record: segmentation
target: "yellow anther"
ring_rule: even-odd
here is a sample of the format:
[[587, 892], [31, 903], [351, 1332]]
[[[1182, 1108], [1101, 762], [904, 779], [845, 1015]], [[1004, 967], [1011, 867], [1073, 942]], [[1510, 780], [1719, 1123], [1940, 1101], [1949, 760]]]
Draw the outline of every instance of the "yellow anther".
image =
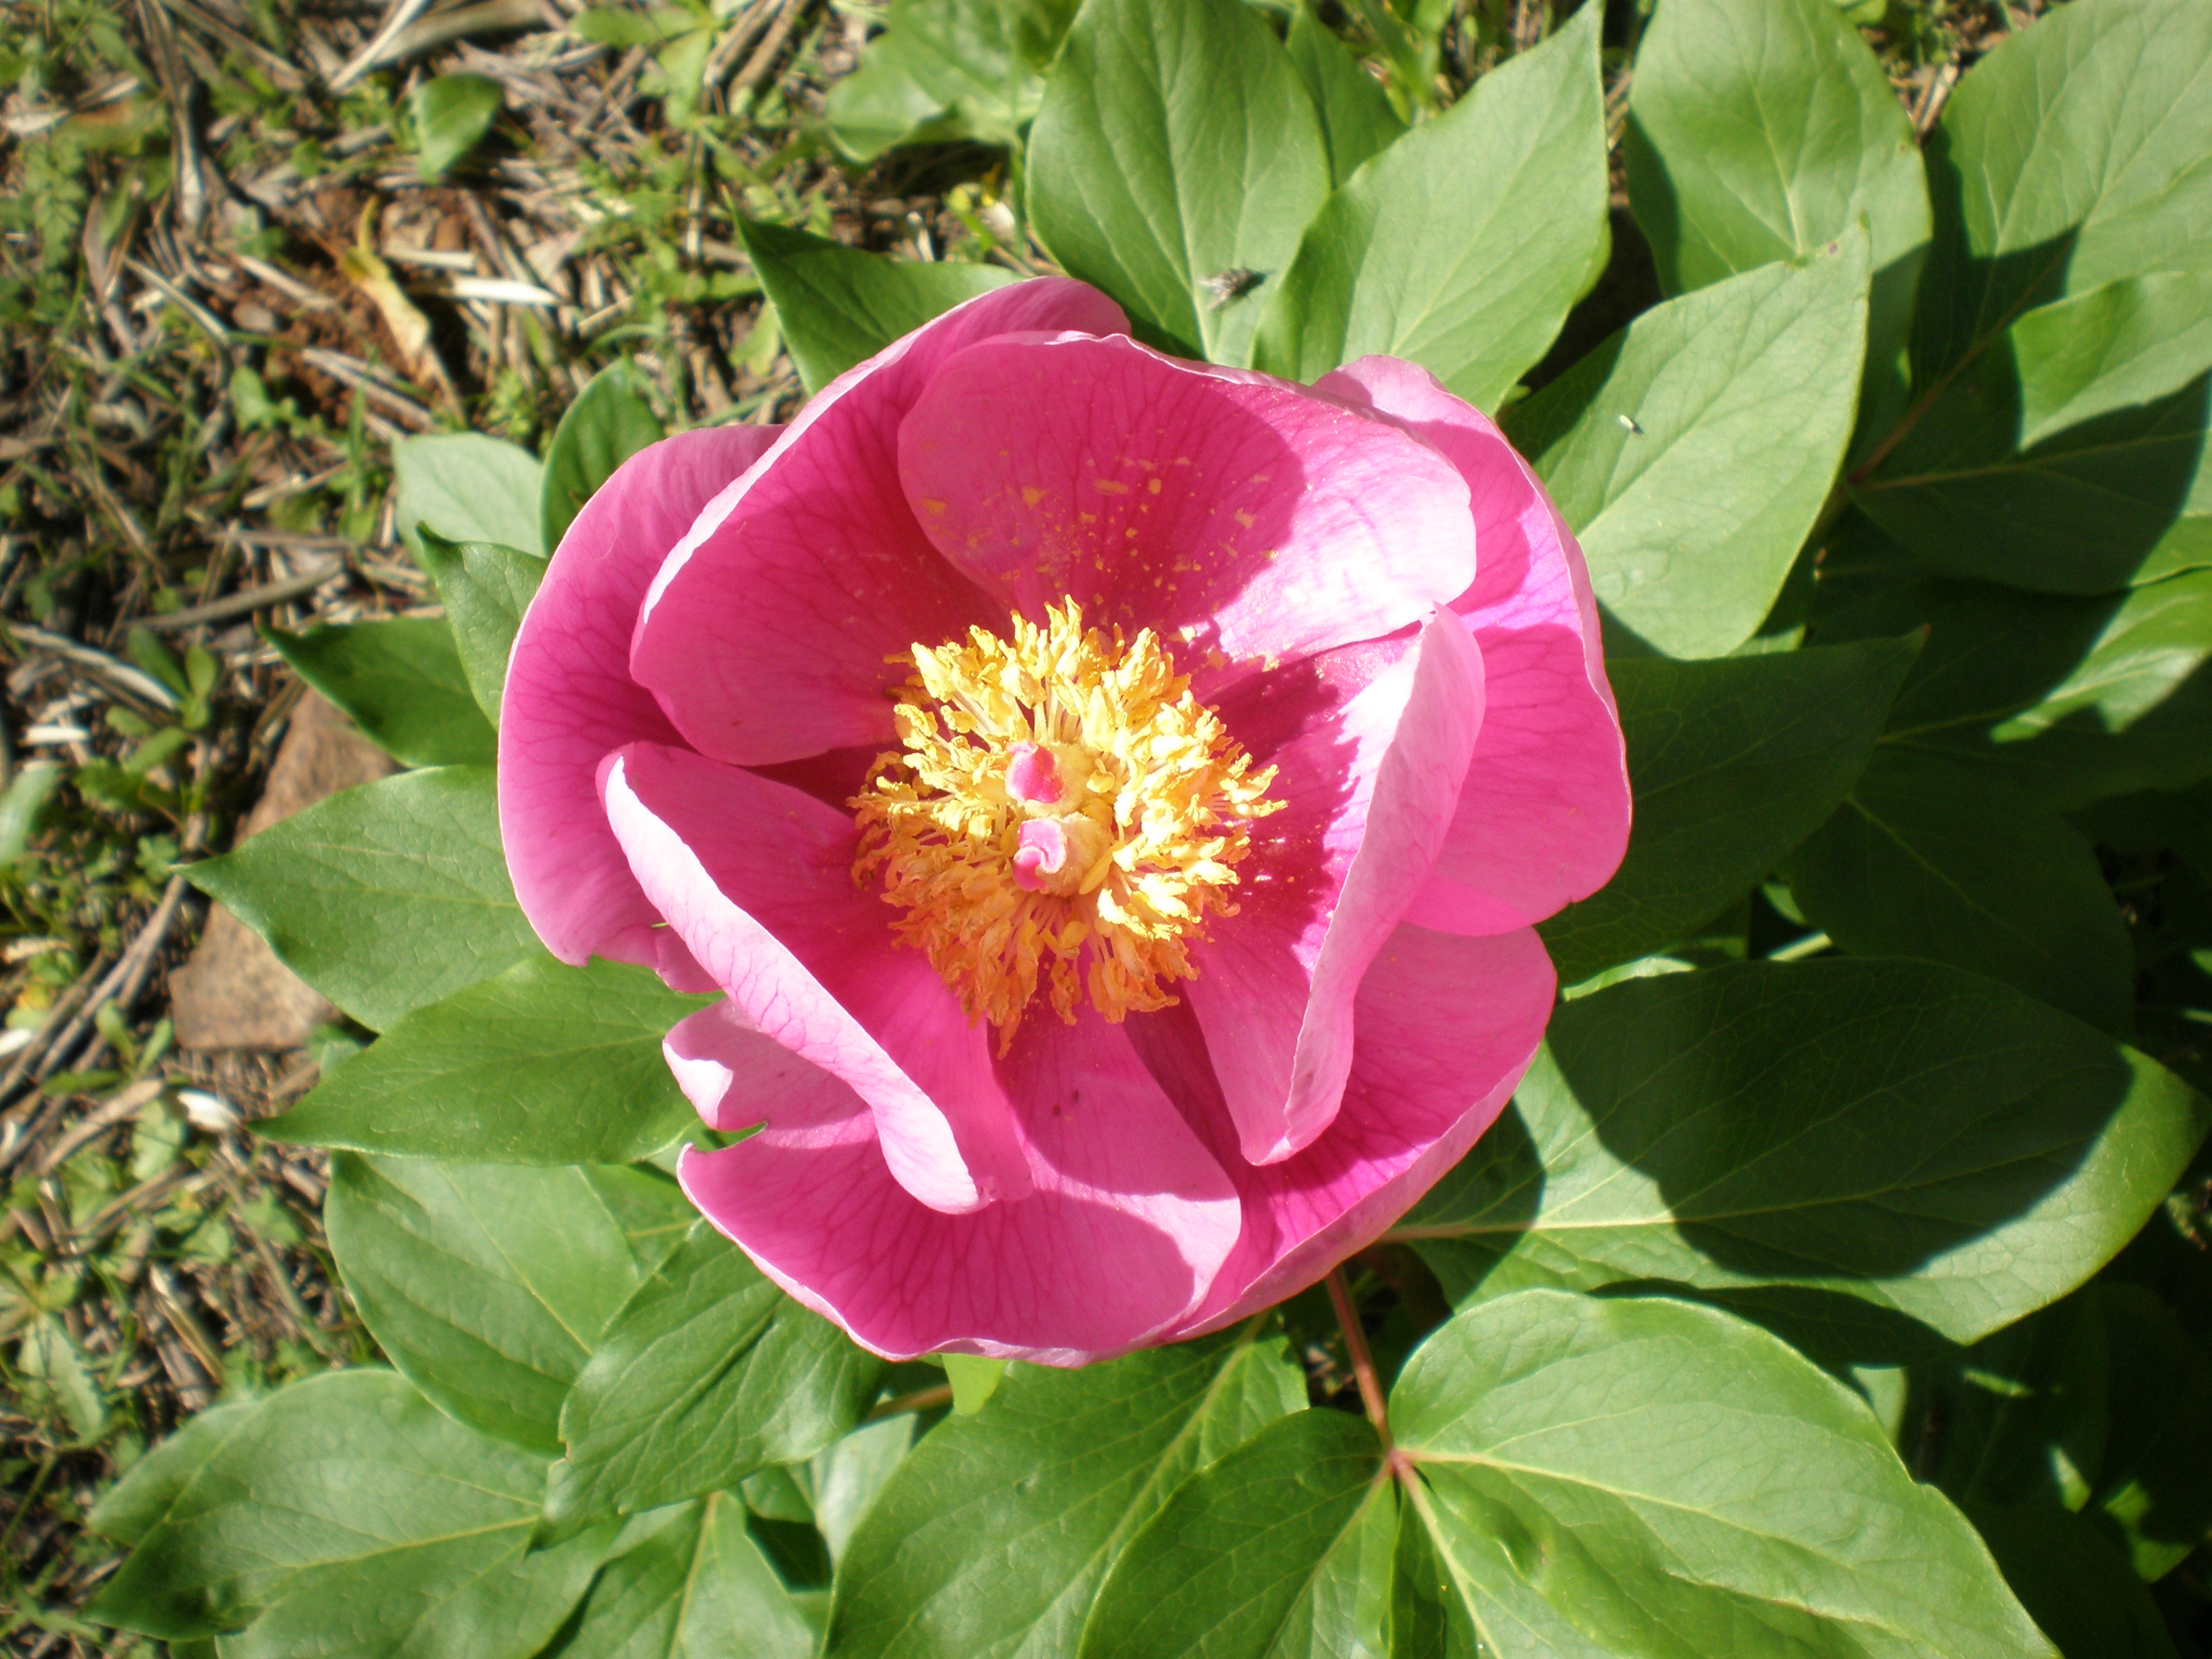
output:
[[1127, 640], [1084, 627], [1079, 605], [1048, 606], [1042, 626], [1015, 617], [1007, 640], [976, 627], [966, 641], [912, 649], [915, 674], [900, 693], [895, 726], [904, 750], [879, 756], [854, 807], [860, 836], [855, 880], [880, 883], [900, 941], [923, 951], [970, 1014], [997, 1028], [1002, 1053], [1040, 990], [1066, 1022], [1087, 1001], [1109, 1020], [1172, 1005], [1167, 986], [1194, 975], [1188, 947], [1211, 918], [1233, 915], [1237, 866], [1249, 850], [1250, 823], [1282, 807], [1267, 795], [1275, 769], [1258, 772], [1213, 713], [1198, 703], [1152, 629]]

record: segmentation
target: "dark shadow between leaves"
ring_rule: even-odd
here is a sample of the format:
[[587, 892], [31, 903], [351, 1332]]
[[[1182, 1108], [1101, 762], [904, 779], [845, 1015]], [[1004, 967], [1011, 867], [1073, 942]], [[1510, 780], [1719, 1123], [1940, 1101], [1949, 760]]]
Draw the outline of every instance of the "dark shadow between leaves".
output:
[[1948, 1339], [1907, 1315], [1854, 1296], [1809, 1286], [1782, 1285], [1707, 1290], [1662, 1280], [1638, 1280], [1605, 1287], [1601, 1296], [1665, 1296], [1711, 1305], [1761, 1327], [1850, 1386], [1856, 1387], [1850, 1374], [1854, 1368], [1939, 1364], [1948, 1363], [1962, 1351]]
[[2128, 678], [2166, 673], [2175, 649], [2190, 644], [2182, 635], [2126, 651], [2119, 665], [2130, 672], [2095, 676], [2100, 696], [2128, 709], [2124, 720], [2087, 704], [2033, 726], [2019, 720], [2069, 681], [2098, 648], [2131, 598], [2126, 592], [2080, 599], [1936, 578], [1905, 581], [1853, 605], [1815, 614], [1812, 641], [1825, 645], [1927, 629], [1926, 644], [1897, 696], [1881, 740], [1883, 745], [1993, 766], [2034, 787], [2063, 809], [2137, 789], [2184, 787], [2211, 763], [2202, 759], [2212, 723], [2212, 653], [2161, 691], [2149, 683], [2130, 696]]
[[2212, 422], [2212, 375], [2203, 375], [2167, 396], [2073, 424], [2023, 451], [2023, 392], [2009, 327], [2027, 311], [2062, 297], [2077, 234], [2072, 230], [2033, 246], [1990, 258], [1973, 255], [1964, 245], [1961, 176], [1941, 128], [1925, 150], [1937, 229], [1922, 288], [1911, 356], [1917, 398], [1851, 475], [1859, 506], [1900, 542], [1948, 572], [2053, 592], [2095, 593], [2126, 585], [2149, 567], [2177, 569], [2212, 556], [2212, 527], [2182, 524]]
[[1542, 1159], [1517, 1099], [1510, 1103], [1468, 1152], [1387, 1237], [1413, 1245], [1434, 1272], [1446, 1297], [1455, 1306], [1465, 1306], [1522, 1237], [1534, 1225], [1541, 1207], [1546, 1177]]
[[[2116, 1048], [2073, 1022], [1990, 984], [1988, 1000], [1970, 994], [1984, 981], [1921, 964], [1833, 958], [1786, 965], [1748, 963], [1709, 970], [1691, 990], [1677, 990], [1667, 978], [1625, 982], [1563, 1006], [1549, 1035], [1553, 1060], [1607, 1151], [1657, 1184], [1680, 1239], [1720, 1267], [1748, 1278], [1812, 1285], [1904, 1279], [2026, 1215], [2076, 1173], [2136, 1082]], [[1950, 1018], [1937, 995], [1952, 992]]]

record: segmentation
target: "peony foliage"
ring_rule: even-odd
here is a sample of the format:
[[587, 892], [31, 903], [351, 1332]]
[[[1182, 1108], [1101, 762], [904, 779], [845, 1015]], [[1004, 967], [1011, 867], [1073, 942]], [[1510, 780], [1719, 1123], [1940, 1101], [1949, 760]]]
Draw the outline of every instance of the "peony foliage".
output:
[[[1027, 221], [1064, 276], [894, 261], [765, 224], [744, 238], [811, 397], [789, 426], [665, 433], [621, 365], [591, 383], [540, 459], [471, 434], [403, 444], [400, 521], [445, 615], [319, 628], [271, 643], [409, 769], [333, 798], [191, 872], [374, 1038], [261, 1133], [331, 1149], [331, 1247], [386, 1361], [210, 1410], [139, 1463], [92, 1519], [133, 1551], [92, 1611], [180, 1651], [242, 1656], [2103, 1656], [2172, 1653], [2152, 1589], [2212, 1536], [2212, 1273], [2203, 1222], [2212, 955], [2212, 11], [2197, 0], [2068, 0], [1970, 68], [1923, 138], [1832, 0], [1656, 0], [1632, 40], [1588, 3], [1437, 110], [1431, 3], [1358, 0], [1388, 76], [1370, 77], [1310, 7], [1231, 0], [899, 0], [826, 119], [850, 157], [954, 137], [1018, 148]], [[1633, 236], [1609, 216], [1605, 55], [1634, 51], [1622, 146]], [[1635, 243], [1657, 291], [1599, 339], [1580, 303]]]

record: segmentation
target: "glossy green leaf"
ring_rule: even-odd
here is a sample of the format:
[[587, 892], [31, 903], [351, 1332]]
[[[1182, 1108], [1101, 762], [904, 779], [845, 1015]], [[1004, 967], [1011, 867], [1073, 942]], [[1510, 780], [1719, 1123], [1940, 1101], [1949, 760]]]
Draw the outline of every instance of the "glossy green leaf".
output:
[[495, 759], [496, 736], [473, 695], [450, 628], [435, 618], [397, 617], [356, 623], [318, 624], [297, 634], [270, 627], [264, 635], [300, 676], [349, 716], [371, 739], [408, 766], [487, 764]]
[[[2212, 269], [2212, 103], [2202, 93], [2212, 64], [2212, 13], [2192, 0], [2101, 0], [2058, 9], [2002, 42], [1961, 81], [1927, 150], [1937, 228], [1923, 282], [1912, 350], [1917, 399], [1870, 455], [1856, 497], [1870, 515], [1917, 553], [1951, 573], [2056, 592], [2093, 593], [2212, 562], [2212, 477], [2203, 465], [2212, 378], [2187, 368], [2191, 353], [2202, 354], [2201, 312], [2117, 303], [2140, 325], [2124, 349], [2157, 370], [2136, 383], [2150, 398], [2084, 419], [2094, 398], [2068, 416], [2076, 372], [2061, 367], [2027, 412], [2023, 372], [2052, 374], [2052, 337], [2086, 325], [2071, 343], [2098, 355], [2096, 304], [2032, 322], [2033, 309], [2136, 278]], [[2154, 320], [2172, 326], [2164, 359], [2148, 331]]]
[[823, 104], [831, 134], [848, 157], [866, 162], [896, 144], [969, 138], [996, 144], [1010, 143], [1036, 112], [1042, 91], [1042, 77], [1077, 9], [1075, 0], [894, 0], [884, 18], [884, 30], [870, 41], [860, 68], [832, 85]]
[[740, 220], [744, 242], [781, 322], [786, 343], [809, 391], [815, 391], [905, 334], [960, 303], [1016, 280], [1013, 273], [993, 265], [897, 261], [781, 226]]
[[1301, 3], [1293, 13], [1285, 40], [1292, 63], [1313, 100], [1329, 155], [1332, 185], [1341, 187], [1366, 160], [1386, 149], [1406, 131], [1406, 124], [1395, 113], [1380, 82], [1364, 71], [1309, 6]]
[[2010, 331], [2021, 386], [2022, 448], [2092, 417], [2173, 394], [2212, 367], [2212, 269], [2129, 277], [2029, 312]]
[[174, 1497], [88, 1612], [103, 1622], [170, 1639], [222, 1633], [228, 1659], [298, 1659], [306, 1653], [475, 1659], [530, 1659], [560, 1626], [585, 1590], [611, 1529], [591, 1528], [550, 1549], [529, 1550], [546, 1474], [545, 1460], [483, 1437], [441, 1415], [398, 1376], [367, 1367], [313, 1377], [260, 1401]]
[[1866, 323], [1868, 241], [1857, 230], [1804, 267], [1771, 264], [1681, 296], [1653, 309], [1513, 411], [1508, 434], [1531, 459], [1583, 545], [1597, 597], [1620, 622], [1666, 655], [1720, 656], [1747, 640], [1770, 610], [1826, 498], [1851, 427]]
[[[1124, 307], [1139, 334], [1158, 346], [1224, 363], [1245, 362], [1271, 286], [1284, 283], [1304, 231], [1329, 190], [1329, 159], [1314, 106], [1285, 51], [1258, 14], [1232, 0], [1090, 0], [1079, 15], [1051, 75], [1030, 143], [1027, 200], [1035, 232], [1068, 272], [1102, 289]], [[1206, 284], [1247, 272], [1263, 279], [1257, 291], [1227, 299]]]
[[1271, 290], [1255, 362], [1291, 380], [1310, 380], [1345, 362], [1376, 352], [1403, 357], [1431, 369], [1456, 395], [1491, 410], [1547, 349], [1574, 301], [1589, 284], [1607, 252], [1605, 119], [1598, 68], [1599, 11], [1586, 7], [1551, 39], [1487, 75], [1444, 116], [1419, 126], [1374, 159], [1330, 198], [1308, 228], [1289, 274]]
[[1623, 149], [1631, 205], [1651, 246], [1662, 290], [1674, 295], [1780, 259], [1805, 259], [1864, 220], [1870, 231], [1872, 269], [1866, 414], [1896, 416], [1916, 287], [1932, 227], [1925, 173], [1914, 131], [1880, 61], [1832, 0], [1664, 0], [1638, 46]]
[[448, 767], [414, 772], [346, 790], [258, 834], [225, 855], [189, 866], [189, 879], [253, 927], [303, 979], [356, 1018], [378, 1030], [538, 952], [541, 948], [515, 901], [501, 848], [493, 773], [488, 767]]
[[2100, 1283], [1975, 1346], [1942, 1382], [1934, 1404], [1946, 1420], [1934, 1476], [1959, 1501], [2057, 1507], [2084, 1513], [2119, 1547], [2143, 1581], [2163, 1577], [2212, 1534], [2212, 1360], [2160, 1298], [2138, 1285]]
[[467, 155], [489, 131], [501, 106], [504, 93], [500, 82], [481, 74], [453, 73], [439, 75], [416, 87], [407, 100], [416, 143], [417, 171], [425, 182], [435, 182]]
[[478, 543], [453, 544], [433, 531], [417, 529], [418, 560], [435, 581], [468, 686], [485, 719], [496, 726], [506, 671], [519, 624], [544, 574], [547, 561], [513, 548]]
[[1855, 955], [1917, 957], [1948, 963], [2006, 981], [2105, 1030], [2124, 1036], [2132, 1032], [2134, 955], [2124, 921], [2088, 840], [2018, 784], [1951, 759], [1888, 750], [1878, 751], [1834, 815], [1798, 848], [1788, 864], [1791, 892], [1808, 921]]
[[1662, 1300], [1600, 1300], [1540, 1290], [1483, 1303], [1446, 1324], [1414, 1353], [1391, 1394], [1391, 1419], [1400, 1447], [1418, 1469], [1409, 1501], [1483, 1653], [1516, 1659], [1563, 1654], [1912, 1656], [1917, 1659], [2057, 1659], [2010, 1593], [1974, 1529], [1938, 1493], [1913, 1481], [1857, 1397], [1765, 1331], [1712, 1310]]
[[1130, 1543], [1100, 1592], [1084, 1632], [1082, 1659], [1226, 1659], [1226, 1656], [1299, 1656], [1389, 1652], [1388, 1589], [1397, 1524], [1398, 1493], [1382, 1474], [1381, 1447], [1365, 1420], [1331, 1410], [1308, 1410], [1285, 1417], [1184, 1483]]
[[559, 1425], [568, 1455], [555, 1469], [546, 1510], [554, 1521], [653, 1507], [729, 1486], [760, 1468], [804, 1460], [854, 1427], [881, 1373], [882, 1361], [860, 1349], [829, 1322], [785, 1296], [728, 1240], [702, 1224], [640, 1288], [599, 1343], [568, 1399]]
[[563, 414], [546, 454], [542, 477], [540, 512], [542, 546], [556, 550], [581, 507], [629, 457], [661, 439], [665, 431], [652, 406], [638, 390], [627, 361], [613, 363], [595, 375]]
[[1570, 906], [1540, 928], [1565, 984], [1672, 945], [1754, 886], [1835, 810], [1865, 764], [1893, 696], [1916, 653], [1911, 639], [1692, 663], [1630, 658], [1608, 665], [1626, 743], [1635, 810], [1627, 853], [1615, 877], [1593, 897]]
[[1115, 1558], [1186, 1475], [1210, 1464], [1275, 1419], [1305, 1405], [1303, 1377], [1277, 1340], [1255, 1344], [1245, 1333], [1156, 1349], [1073, 1372], [1024, 1364], [1012, 1369], [982, 1413], [940, 1423], [908, 1457], [866, 1514], [840, 1564], [826, 1651], [836, 1658], [962, 1654], [964, 1659], [1054, 1659], [1073, 1652], [1086, 1611]]
[[2010, 1507], [1969, 1503], [1961, 1506], [1987, 1544], [2017, 1598], [2066, 1659], [2178, 1659], [2165, 1620], [2121, 1550], [2087, 1518], [2054, 1505]]
[[421, 1158], [529, 1164], [631, 1162], [665, 1147], [696, 1120], [668, 1072], [660, 1042], [678, 1020], [714, 999], [674, 994], [647, 969], [596, 959], [579, 969], [534, 952], [512, 968], [404, 1017], [288, 1111], [256, 1125], [257, 1132], [276, 1139]]
[[563, 1401], [593, 1346], [645, 1275], [631, 1237], [601, 1189], [611, 1184], [642, 1188], [631, 1205], [657, 1198], [677, 1237], [696, 1217], [673, 1183], [630, 1169], [530, 1168], [368, 1158], [343, 1152], [334, 1158], [325, 1218], [332, 1252], [364, 1322], [396, 1368], [448, 1415], [482, 1432], [552, 1457], [562, 1450], [557, 1425]]
[[640, 1521], [659, 1523], [600, 1571], [574, 1626], [542, 1659], [812, 1659], [818, 1635], [817, 1625], [784, 1584], [747, 1530], [744, 1505], [731, 1493], [719, 1493]]
[[2105, 797], [2141, 790], [2186, 788], [2212, 771], [2212, 573], [2192, 572], [2101, 599], [2066, 599], [1953, 582], [1910, 582], [1819, 623], [1814, 636], [1824, 642], [1927, 629], [1927, 644], [1896, 700], [1880, 748], [1964, 761], [2014, 780], [2061, 811], [2072, 811]]
[[392, 453], [397, 497], [396, 522], [399, 534], [412, 545], [416, 526], [423, 524], [454, 542], [486, 542], [544, 556], [539, 514], [542, 469], [537, 459], [518, 446], [477, 433], [411, 436], [394, 443]]
[[1509, 1116], [1490, 1132], [1392, 1234], [1416, 1243], [1455, 1300], [1528, 1284], [1583, 1289], [1650, 1279], [1705, 1288], [1805, 1285], [1904, 1314], [1956, 1340], [1972, 1340], [2045, 1304], [2085, 1280], [2143, 1224], [2203, 1139], [2212, 1106], [2145, 1056], [2002, 985], [1936, 964], [1827, 958], [1794, 963], [1746, 963], [1625, 982], [1563, 1005]]

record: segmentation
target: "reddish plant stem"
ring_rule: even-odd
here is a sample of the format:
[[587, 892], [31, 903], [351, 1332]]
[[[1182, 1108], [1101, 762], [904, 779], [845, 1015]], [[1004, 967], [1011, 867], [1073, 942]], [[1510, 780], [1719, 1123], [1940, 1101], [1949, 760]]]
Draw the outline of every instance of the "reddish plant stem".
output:
[[1344, 1337], [1365, 1412], [1382, 1443], [1386, 1460], [1395, 1462], [1395, 1446], [1388, 1419], [1383, 1390], [1340, 1267], [1331, 1270], [1325, 1281]]
[[882, 1402], [868, 1412], [863, 1420], [871, 1423], [904, 1413], [925, 1411], [951, 1404], [953, 1396], [950, 1385], [939, 1385], [922, 1389]]

